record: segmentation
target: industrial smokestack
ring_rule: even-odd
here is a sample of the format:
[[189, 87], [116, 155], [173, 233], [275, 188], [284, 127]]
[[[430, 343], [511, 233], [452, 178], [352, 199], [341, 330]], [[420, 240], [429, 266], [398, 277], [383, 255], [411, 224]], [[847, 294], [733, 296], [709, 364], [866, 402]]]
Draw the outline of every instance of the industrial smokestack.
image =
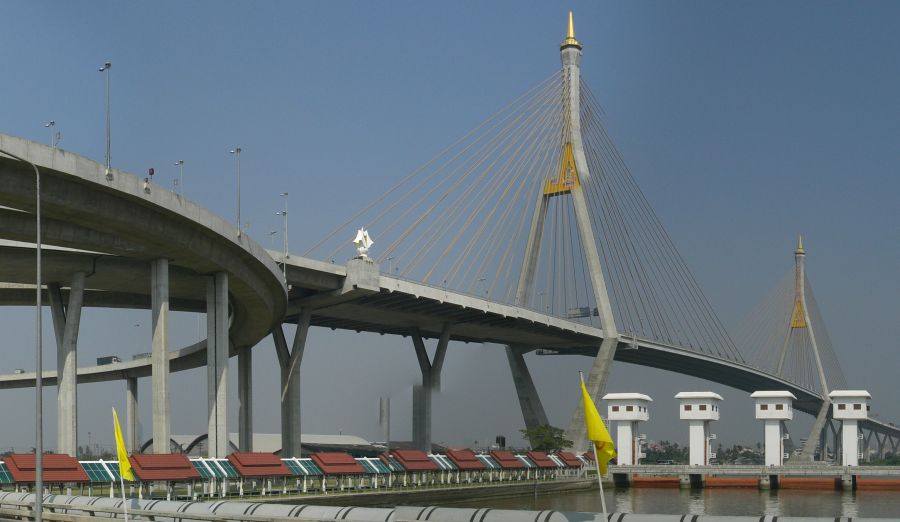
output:
[[385, 443], [386, 451], [390, 451], [390, 397], [380, 397], [380, 405], [379, 422], [382, 437]]

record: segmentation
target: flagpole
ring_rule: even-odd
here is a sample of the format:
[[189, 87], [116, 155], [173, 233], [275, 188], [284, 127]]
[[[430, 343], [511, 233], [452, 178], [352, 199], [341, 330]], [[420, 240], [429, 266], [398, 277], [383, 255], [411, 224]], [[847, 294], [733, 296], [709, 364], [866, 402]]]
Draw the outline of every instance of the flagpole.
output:
[[[117, 457], [119, 464], [119, 469], [121, 493], [123, 502], [123, 512], [125, 522], [129, 521], [127, 506], [127, 500], [125, 495], [124, 476], [127, 473], [131, 473], [127, 453], [118, 420], [117, 414], [114, 407], [112, 407], [116, 445], [117, 449]], [[133, 480], [133, 476], [130, 474], [130, 480]]]
[[601, 506], [604, 519], [608, 519], [607, 510], [601, 475], [599, 466], [599, 462], [598, 451], [594, 443], [595, 463], [597, 472], [598, 482], [600, 493]]
[[120, 472], [120, 478], [121, 490], [123, 502], [123, 506], [124, 518], [125, 522], [128, 522], [129, 518], [128, 516], [127, 503], [125, 495], [124, 479]]
[[[590, 428], [588, 428], [587, 438], [590, 442], [594, 450], [596, 471], [600, 494], [601, 506], [604, 519], [608, 518], [606, 505], [601, 476], [599, 463], [600, 459], [600, 452], [596, 442], [590, 432]], [[590, 407], [593, 411], [598, 421], [602, 426], [602, 419], [597, 412], [589, 395], [586, 389], [584, 382], [583, 372], [579, 370], [579, 374], [583, 395], [583, 400], [585, 408], [585, 416], [586, 424], [589, 424], [587, 411], [588, 407], [587, 403], [590, 402]], [[609, 438], [608, 433], [605, 438]]]

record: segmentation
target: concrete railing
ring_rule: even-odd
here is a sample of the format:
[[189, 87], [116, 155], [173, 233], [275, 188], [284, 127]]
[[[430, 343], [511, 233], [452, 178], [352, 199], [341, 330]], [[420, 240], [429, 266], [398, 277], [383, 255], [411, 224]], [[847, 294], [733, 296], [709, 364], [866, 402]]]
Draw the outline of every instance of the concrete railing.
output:
[[[296, 521], [319, 522], [337, 520], [356, 522], [408, 522], [424, 520], [438, 522], [467, 522], [473, 520], [488, 522], [511, 522], [525, 520], [540, 520], [544, 522], [599, 522], [605, 520], [620, 522], [710, 522], [754, 522], [775, 520], [772, 516], [665, 515], [614, 513], [605, 518], [602, 514], [549, 511], [529, 511], [464, 508], [419, 507], [374, 508], [273, 504], [237, 502], [183, 502], [128, 499], [129, 516], [133, 519], [160, 522], [262, 522], [266, 521], [279, 522]], [[108, 498], [46, 495], [44, 505], [43, 519], [62, 522], [98, 522], [124, 518], [121, 499]], [[20, 493], [0, 493], [0, 520], [32, 520], [34, 495]], [[793, 517], [777, 516], [778, 522], [824, 522], [851, 521], [847, 517]], [[891, 519], [853, 517], [855, 521], [886, 522]]]

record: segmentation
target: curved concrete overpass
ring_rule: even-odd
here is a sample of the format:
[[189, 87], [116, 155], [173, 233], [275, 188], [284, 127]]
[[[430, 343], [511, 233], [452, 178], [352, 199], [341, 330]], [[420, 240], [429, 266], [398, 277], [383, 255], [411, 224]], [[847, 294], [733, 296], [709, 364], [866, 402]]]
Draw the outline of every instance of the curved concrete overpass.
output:
[[[41, 237], [46, 249], [42, 253], [42, 280], [56, 335], [58, 374], [47, 375], [48, 383], [57, 383], [58, 451], [74, 454], [77, 449], [77, 383], [110, 379], [110, 370], [128, 381], [127, 421], [130, 433], [136, 433], [137, 377], [150, 374], [153, 379], [153, 433], [168, 440], [170, 426], [168, 386], [169, 371], [208, 364], [211, 369], [208, 383], [210, 428], [227, 435], [227, 358], [235, 351], [254, 346], [281, 322], [285, 312], [287, 292], [280, 269], [266, 251], [231, 224], [183, 197], [134, 175], [114, 169], [108, 171], [100, 164], [73, 153], [0, 133], [0, 241], [0, 283], [0, 300], [5, 304], [34, 304], [35, 258], [35, 166], [41, 174]], [[113, 368], [77, 368], [77, 343], [81, 311], [84, 305], [151, 309], [153, 318], [151, 359], [120, 363]], [[204, 345], [169, 351], [167, 318], [170, 310], [207, 311], [208, 338]], [[5, 387], [21, 386], [24, 381], [4, 376], [0, 381]]]
[[[234, 345], [253, 346], [283, 318], [286, 304], [286, 293], [279, 268], [265, 250], [226, 221], [179, 195], [152, 184], [145, 191], [143, 178], [114, 169], [108, 181], [103, 165], [76, 154], [23, 139], [0, 134], [0, 148], [36, 164], [41, 171], [42, 235], [45, 244], [88, 251], [78, 259], [72, 257], [55, 265], [51, 251], [45, 257], [48, 271], [45, 282], [57, 276], [65, 284], [66, 270], [87, 271], [86, 289], [93, 290], [95, 280], [99, 290], [114, 290], [107, 284], [113, 281], [120, 285], [120, 292], [134, 296], [149, 296], [149, 264], [153, 259], [167, 258], [176, 276], [198, 280], [191, 296], [202, 303], [206, 298], [202, 277], [222, 271], [229, 275], [230, 304], [233, 310], [231, 329]], [[33, 170], [25, 163], [0, 155], [0, 207], [0, 238], [33, 243], [35, 235], [34, 211], [35, 189]], [[34, 264], [23, 255], [16, 257], [15, 276], [10, 269], [4, 282], [25, 284], [34, 282]]]

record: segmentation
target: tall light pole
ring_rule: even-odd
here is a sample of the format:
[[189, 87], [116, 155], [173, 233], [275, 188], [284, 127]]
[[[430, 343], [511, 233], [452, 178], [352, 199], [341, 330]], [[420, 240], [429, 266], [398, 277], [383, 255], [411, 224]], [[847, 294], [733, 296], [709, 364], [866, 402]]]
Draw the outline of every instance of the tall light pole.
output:
[[241, 213], [240, 194], [241, 190], [240, 179], [240, 155], [243, 150], [239, 147], [236, 147], [228, 152], [235, 156], [236, 168], [236, 221], [239, 238], [241, 235]]
[[106, 72], [106, 144], [106, 152], [105, 156], [106, 170], [106, 177], [108, 181], [112, 181], [110, 146], [111, 139], [110, 120], [110, 71], [112, 66], [111, 62], [106, 62], [99, 69], [100, 72]]
[[43, 500], [43, 439], [42, 390], [43, 386], [42, 379], [42, 281], [41, 254], [41, 210], [40, 187], [40, 173], [38, 167], [29, 161], [1, 149], [0, 153], [4, 154], [17, 160], [31, 165], [35, 173], [36, 201], [36, 321], [36, 338], [35, 357], [36, 361], [35, 380], [35, 396], [36, 400], [35, 409], [36, 428], [35, 455], [35, 490], [34, 521], [42, 522]]
[[183, 172], [184, 160], [179, 160], [175, 162], [175, 166], [179, 166], [179, 176], [177, 184], [179, 188], [179, 192], [182, 196], [184, 195], [183, 182]]
[[45, 124], [44, 125], [45, 128], [49, 128], [50, 130], [51, 135], [51, 139], [50, 141], [51, 147], [55, 148], [56, 146], [56, 138], [55, 140], [56, 135], [54, 127], [56, 123], [55, 122], [54, 120], [51, 120]]
[[288, 239], [288, 192], [284, 192], [279, 195], [283, 198], [283, 211], [275, 213], [283, 217], [283, 272], [285, 283], [287, 282], [286, 275], [286, 264], [289, 256]]

